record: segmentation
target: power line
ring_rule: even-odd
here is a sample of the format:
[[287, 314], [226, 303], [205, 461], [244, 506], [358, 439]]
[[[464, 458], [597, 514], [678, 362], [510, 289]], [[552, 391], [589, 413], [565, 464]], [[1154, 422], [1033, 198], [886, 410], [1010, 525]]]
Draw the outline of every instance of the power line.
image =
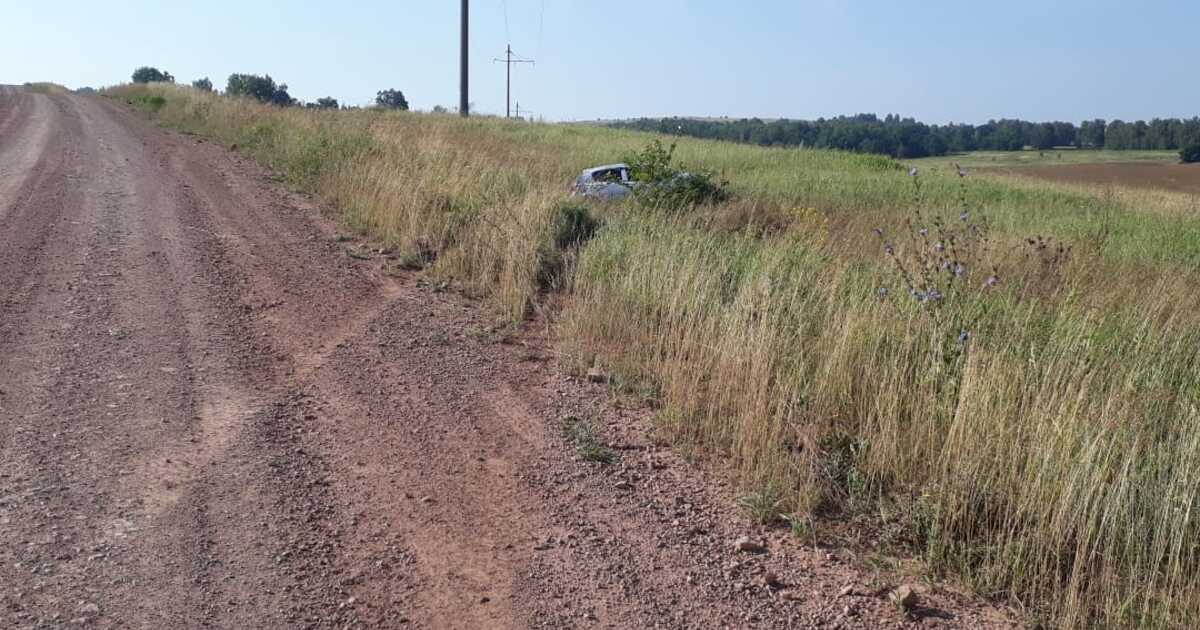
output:
[[511, 73], [512, 65], [516, 63], [525, 63], [534, 64], [536, 60], [528, 59], [523, 59], [519, 57], [514, 58], [514, 54], [511, 48], [511, 44], [506, 46], [506, 59], [494, 58], [492, 62], [502, 62], [506, 64], [506, 118], [511, 118]]

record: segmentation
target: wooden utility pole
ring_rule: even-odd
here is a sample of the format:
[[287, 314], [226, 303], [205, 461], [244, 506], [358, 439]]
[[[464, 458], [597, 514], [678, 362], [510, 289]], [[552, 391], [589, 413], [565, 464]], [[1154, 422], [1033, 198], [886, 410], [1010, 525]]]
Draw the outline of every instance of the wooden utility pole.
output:
[[462, 0], [461, 9], [460, 76], [460, 99], [459, 108], [460, 116], [465, 117], [469, 116], [468, 79], [468, 41], [469, 19], [469, 0]]
[[502, 62], [506, 64], [506, 118], [511, 118], [511, 72], [512, 64], [517, 63], [535, 63], [534, 60], [521, 59], [519, 58], [514, 59], [514, 54], [511, 49], [511, 44], [506, 47], [506, 59], [494, 58], [493, 62]]

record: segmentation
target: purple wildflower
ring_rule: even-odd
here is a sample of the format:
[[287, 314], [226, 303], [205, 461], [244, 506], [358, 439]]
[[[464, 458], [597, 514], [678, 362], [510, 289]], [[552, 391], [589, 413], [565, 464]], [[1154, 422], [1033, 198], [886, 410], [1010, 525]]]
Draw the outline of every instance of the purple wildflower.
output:
[[928, 294], [928, 299], [932, 301], [940, 301], [944, 296], [939, 290], [935, 289], [931, 289]]
[[964, 212], [960, 215], [959, 219], [965, 222], [969, 220], [969, 212]]
[[939, 242], [935, 243], [934, 247], [935, 251], [939, 252], [943, 252], [945, 249], [945, 247], [943, 243], [939, 241]]
[[960, 345], [966, 343], [971, 337], [971, 333], [966, 330], [962, 330], [958, 336], [957, 340]]
[[909, 172], [910, 177], [914, 177], [914, 178], [918, 176], [919, 172], [917, 167], [912, 167]]
[[880, 287], [878, 290], [878, 294], [880, 298], [884, 298], [888, 297], [889, 293], [889, 289], [886, 287]]
[[985, 280], [984, 285], [987, 289], [988, 288], [992, 287], [999, 283], [999, 278], [995, 275], [991, 275]]
[[918, 233], [923, 237], [928, 235], [928, 229], [926, 228], [922, 228], [918, 230]]
[[895, 251], [894, 247], [891, 243], [887, 243], [884, 247], [885, 253], [889, 255], [894, 255]]
[[960, 263], [955, 265], [954, 272], [953, 272], [955, 276], [961, 278], [965, 274], [966, 268]]
[[873, 229], [873, 232], [877, 235], [881, 237], [883, 236], [883, 231], [881, 228], [877, 227]]

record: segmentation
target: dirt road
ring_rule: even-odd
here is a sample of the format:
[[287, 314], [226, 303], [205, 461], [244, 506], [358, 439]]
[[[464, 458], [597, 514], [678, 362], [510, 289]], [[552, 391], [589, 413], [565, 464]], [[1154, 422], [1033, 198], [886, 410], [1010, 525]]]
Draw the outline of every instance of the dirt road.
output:
[[[904, 617], [882, 597], [890, 580], [864, 574], [844, 550], [805, 548], [782, 531], [758, 531], [735, 509], [727, 487], [650, 440], [641, 411], [606, 399], [604, 387], [565, 377], [535, 330], [506, 343], [490, 334], [486, 312], [463, 297], [423, 287], [419, 276], [392, 278], [379, 274], [379, 261], [348, 256], [335, 228], [305, 199], [282, 190], [249, 161], [201, 139], [160, 130], [102, 96], [36, 94], [0, 87], [0, 628], [554, 628], [885, 627], [999, 624], [996, 615], [948, 592], [926, 593], [914, 617]], [[598, 418], [621, 460], [607, 467], [582, 461], [562, 437], [559, 420], [570, 414]], [[766, 538], [767, 553], [735, 552], [730, 543], [742, 534]], [[767, 572], [776, 573], [780, 587], [765, 585]]]

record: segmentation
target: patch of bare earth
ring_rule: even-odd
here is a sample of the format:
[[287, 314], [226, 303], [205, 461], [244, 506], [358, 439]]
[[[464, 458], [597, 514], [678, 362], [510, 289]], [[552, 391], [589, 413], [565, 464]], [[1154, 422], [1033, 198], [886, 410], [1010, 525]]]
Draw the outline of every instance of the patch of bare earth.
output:
[[[0, 628], [422, 628], [1007, 627], [1007, 617], [972, 598], [921, 586], [917, 606], [905, 614], [886, 598], [897, 578], [870, 573], [849, 550], [805, 547], [782, 531], [759, 531], [737, 510], [729, 487], [651, 440], [644, 411], [609, 397], [604, 386], [564, 375], [547, 340], [531, 329], [507, 344], [477, 333], [490, 323], [480, 304], [423, 285], [419, 276], [390, 277], [380, 274], [381, 259], [352, 258], [310, 201], [279, 189], [256, 165], [209, 142], [157, 129], [102, 97], [36, 94], [3, 87], [0, 97]], [[567, 415], [595, 418], [618, 459], [608, 466], [583, 461], [561, 433]], [[742, 535], [764, 544], [758, 553], [733, 548]]]
[[1160, 189], [1191, 194], [1200, 194], [1200, 164], [1174, 164], [1158, 162], [1128, 162], [1124, 163], [1103, 163], [1004, 168], [988, 168], [979, 170], [1035, 177], [1047, 180], [1074, 184], [1123, 186]]

